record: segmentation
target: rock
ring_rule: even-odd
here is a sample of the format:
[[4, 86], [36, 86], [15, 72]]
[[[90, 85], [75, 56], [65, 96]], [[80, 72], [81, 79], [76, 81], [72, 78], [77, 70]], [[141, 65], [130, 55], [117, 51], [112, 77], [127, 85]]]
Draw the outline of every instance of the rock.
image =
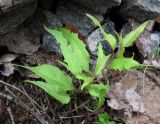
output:
[[139, 22], [144, 22], [144, 21], [153, 19], [160, 15], [160, 11], [159, 7], [160, 5], [160, 1], [158, 0], [123, 0], [123, 4], [121, 5], [120, 9], [118, 9], [119, 14], [123, 17], [126, 18], [132, 17], [134, 19]]
[[43, 48], [44, 48], [49, 52], [54, 52], [58, 55], [62, 55], [61, 52], [60, 47], [55, 38], [50, 34], [45, 34], [43, 37], [43, 45], [42, 43]]
[[78, 4], [82, 4], [81, 5], [86, 7], [92, 10], [93, 11], [103, 14], [105, 14], [108, 9], [114, 7], [112, 6], [117, 6], [121, 4], [121, 0], [71, 0], [78, 3]]
[[8, 77], [9, 76], [14, 73], [15, 68], [14, 67], [11, 63], [7, 63], [3, 65], [3, 69], [1, 70], [0, 71], [1, 74]]
[[51, 12], [47, 10], [39, 9], [37, 9], [34, 15], [29, 19], [25, 22], [26, 27], [30, 27], [34, 33], [40, 36], [44, 36], [42, 35], [46, 34], [46, 30], [44, 28], [44, 24], [47, 27], [55, 29], [53, 28], [57, 28], [62, 26], [62, 25], [58, 18], [57, 19], [56, 15]]
[[[89, 50], [92, 55], [97, 55], [98, 45], [99, 42], [101, 42], [103, 47], [104, 52], [107, 54], [112, 53], [112, 49], [108, 43], [109, 42], [106, 42], [103, 36], [103, 35], [99, 29], [96, 29], [96, 30], [92, 32], [92, 33], [87, 36], [86, 41], [87, 46]], [[103, 26], [104, 30], [108, 33], [112, 33], [110, 34], [115, 35], [114, 30], [115, 32], [115, 27], [113, 22], [108, 20]]]
[[5, 54], [1, 56], [0, 57], [0, 65], [2, 65], [2, 68], [0, 69], [0, 73], [5, 76], [9, 76], [14, 73], [14, 69], [15, 69], [13, 65], [10, 63], [17, 58], [16, 57], [14, 54]]
[[92, 22], [85, 14], [85, 13], [89, 13], [97, 17], [100, 21], [100, 23], [103, 19], [103, 16], [101, 14], [95, 13], [92, 12], [76, 4], [72, 3], [66, 3], [68, 4], [58, 6], [56, 13], [57, 16], [63, 24], [67, 25], [68, 24], [73, 24], [79, 29], [81, 34], [84, 36], [86, 36], [96, 27]]
[[[160, 105], [160, 98], [159, 100], [160, 94], [160, 89], [159, 85], [160, 83], [160, 79], [158, 75], [159, 73], [153, 72], [150, 70], [146, 71], [146, 73], [139, 71], [134, 70], [130, 71], [125, 73], [127, 74], [122, 75], [121, 79], [119, 81], [111, 83], [111, 84], [110, 88], [108, 92], [108, 97], [111, 98], [107, 101], [109, 106], [115, 110], [116, 110], [115, 115], [119, 110], [123, 116], [118, 117], [123, 120], [128, 124], [135, 124], [135, 122], [138, 124], [158, 124], [160, 117], [160, 108], [159, 103]], [[144, 120], [144, 116], [146, 117]], [[146, 120], [150, 120], [149, 122]]]
[[151, 57], [154, 57], [154, 55], [160, 44], [160, 33], [158, 32], [153, 32], [155, 33], [151, 33], [151, 41], [152, 45], [151, 43], [151, 48], [152, 54], [151, 52]]
[[37, 51], [40, 46], [40, 38], [33, 33], [29, 28], [26, 28], [22, 26], [19, 27], [15, 30], [5, 35], [0, 37], [0, 46], [6, 46], [9, 50], [10, 51], [20, 54], [32, 55], [35, 51]]
[[34, 13], [35, 10], [37, 5], [37, 1], [35, 0], [1, 0], [0, 3], [0, 9], [2, 10], [0, 14], [0, 35], [5, 34], [13, 30], [14, 29], [23, 22]]
[[149, 60], [153, 58], [152, 57], [154, 56], [154, 54], [158, 47], [160, 43], [160, 37], [159, 33], [151, 33], [147, 31], [143, 31], [145, 32], [141, 35], [140, 36], [136, 41], [135, 43], [139, 51], [143, 56], [145, 58]]
[[48, 10], [50, 10], [55, 2], [55, 0], [39, 0], [39, 4], [41, 8]]

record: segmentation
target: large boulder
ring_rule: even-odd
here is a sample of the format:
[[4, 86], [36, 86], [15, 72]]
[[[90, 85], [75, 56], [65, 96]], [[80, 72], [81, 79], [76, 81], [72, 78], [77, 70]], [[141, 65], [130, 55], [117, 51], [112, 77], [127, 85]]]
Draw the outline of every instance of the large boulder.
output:
[[78, 3], [79, 3], [79, 4], [91, 9], [96, 12], [98, 12], [102, 14], [105, 14], [108, 8], [113, 8], [111, 7], [120, 5], [121, 1], [122, 0], [71, 0]]
[[127, 18], [132, 17], [130, 18], [134, 18], [136, 21], [141, 22], [145, 22], [143, 21], [152, 19], [156, 18], [159, 14], [160, 16], [160, 0], [123, 0], [123, 3], [118, 11], [122, 17]]
[[1, 35], [5, 34], [9, 32], [15, 28], [23, 22], [30, 16], [33, 14], [36, 8], [37, 4], [37, 0], [0, 0], [0, 11], [1, 9], [0, 16], [0, 35]]

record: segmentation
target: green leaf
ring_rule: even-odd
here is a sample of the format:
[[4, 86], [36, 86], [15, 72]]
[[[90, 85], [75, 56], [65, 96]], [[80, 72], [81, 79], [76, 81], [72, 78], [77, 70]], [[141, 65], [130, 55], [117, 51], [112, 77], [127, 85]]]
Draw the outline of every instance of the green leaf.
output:
[[83, 85], [82, 83], [81, 90], [82, 90], [87, 86], [93, 81], [94, 77], [84, 76], [81, 77], [81, 79], [79, 75], [79, 79], [83, 80]]
[[106, 56], [104, 55], [101, 43], [99, 43], [98, 50], [98, 56], [96, 64], [95, 73], [94, 71], [95, 75], [100, 75], [102, 72], [105, 66], [107, 61], [110, 57], [111, 55]]
[[69, 71], [71, 71], [72, 74], [76, 76], [79, 75], [81, 75], [83, 71], [89, 71], [89, 61], [90, 57], [88, 52], [87, 51], [85, 47], [86, 47], [84, 43], [79, 39], [77, 34], [73, 33], [72, 34], [69, 30], [61, 28], [59, 31], [46, 28], [46, 30], [50, 33], [55, 37], [57, 41], [60, 45], [61, 50], [64, 57], [64, 62], [66, 62], [62, 64], [66, 66]]
[[131, 58], [117, 58], [119, 59], [114, 59], [110, 65], [109, 66], [110, 69], [122, 71], [125, 70], [129, 70], [129, 69], [142, 66], [141, 64]]
[[[45, 82], [39, 81], [31, 81], [27, 80], [26, 82], [28, 82], [34, 84], [39, 87], [46, 91], [48, 94], [52, 96], [57, 100], [64, 104], [66, 104], [70, 101], [70, 97], [66, 92], [74, 89], [72, 82], [70, 77], [66, 75], [58, 68], [54, 66], [46, 64], [43, 65], [35, 67], [21, 66], [22, 67], [28, 69], [33, 72], [40, 77], [45, 80]], [[20, 65], [15, 65], [18, 66]]]
[[96, 26], [101, 27], [101, 25], [98, 19], [91, 15], [87, 13], [86, 14], [93, 22]]
[[98, 117], [99, 121], [97, 122], [94, 123], [96, 124], [115, 124], [115, 122], [111, 121], [109, 121], [109, 115], [107, 114], [102, 114], [98, 115]]
[[93, 16], [89, 14], [85, 14], [94, 22], [95, 25], [99, 27], [104, 36], [105, 40], [109, 43], [113, 50], [116, 48], [116, 38], [112, 35], [105, 32], [100, 23], [98, 20], [99, 19], [97, 19]]
[[149, 21], [147, 21], [145, 22], [138, 27], [133, 31], [127, 34], [123, 39], [123, 47], [129, 47], [138, 37], [144, 30], [147, 25]]
[[67, 69], [71, 71], [74, 75], [77, 75], [82, 73], [82, 69], [80, 63], [79, 65], [79, 60], [75, 58], [77, 58], [74, 51], [72, 50], [72, 46], [69, 44], [67, 40], [60, 31], [54, 30], [47, 28], [45, 28], [48, 32], [54, 36], [59, 44], [60, 44], [61, 51], [63, 55], [65, 60], [63, 61], [67, 63], [65, 67], [67, 67]]
[[107, 85], [101, 84], [90, 84], [85, 88], [87, 89], [91, 96], [96, 97], [99, 99], [98, 102], [98, 108], [99, 108], [104, 104], [105, 98], [107, 94], [107, 91], [109, 87], [109, 82]]
[[52, 65], [46, 64], [43, 65], [35, 67], [31, 67], [25, 66], [24, 67], [35, 73], [37, 75], [42, 78], [48, 83], [49, 83], [61, 86], [62, 87], [66, 90], [73, 90], [74, 88], [70, 77], [64, 74], [65, 73], [58, 68]]
[[86, 51], [86, 46], [83, 42], [83, 41], [79, 39], [78, 34], [73, 33], [68, 30], [64, 28], [59, 29], [60, 33], [61, 31], [63, 35], [67, 40], [68, 42], [72, 47], [73, 52], [75, 52], [75, 57], [78, 59], [79, 63], [84, 71], [88, 71], [89, 69], [89, 64], [90, 56], [87, 50]]
[[65, 104], [69, 103], [70, 99], [70, 96], [67, 94], [65, 89], [63, 89], [63, 87], [59, 85], [48, 83], [47, 83], [40, 81], [33, 81], [27, 80], [25, 81], [33, 84], [39, 87], [45, 91], [50, 95], [54, 97], [55, 99], [59, 101], [63, 104]]

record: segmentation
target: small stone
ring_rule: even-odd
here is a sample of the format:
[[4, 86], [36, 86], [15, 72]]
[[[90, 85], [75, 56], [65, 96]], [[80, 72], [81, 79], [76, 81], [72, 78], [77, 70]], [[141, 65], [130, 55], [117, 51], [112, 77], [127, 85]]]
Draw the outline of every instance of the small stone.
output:
[[11, 62], [16, 59], [16, 56], [13, 54], [4, 54], [6, 55], [2, 55], [0, 58], [0, 65], [2, 63], [6, 63]]
[[56, 14], [58, 18], [59, 18], [62, 23], [66, 25], [71, 24], [75, 25], [80, 31], [80, 32], [83, 36], [87, 36], [89, 33], [93, 31], [96, 26], [92, 23], [92, 21], [84, 14], [87, 13], [88, 13], [96, 17], [97, 17], [100, 22], [103, 20], [103, 16], [101, 14], [95, 13], [92, 12], [88, 10], [83, 7], [82, 7], [77, 4], [72, 3], [68, 3], [64, 5], [59, 5], [56, 11]]
[[43, 48], [47, 49], [46, 50], [50, 52], [54, 52], [58, 55], [62, 55], [61, 52], [59, 44], [58, 44], [56, 39], [50, 34], [45, 34], [43, 37], [43, 45], [42, 43]]
[[0, 71], [1, 74], [5, 76], [9, 76], [14, 73], [15, 68], [14, 67], [11, 63], [5, 63], [3, 69], [1, 70]]
[[[96, 29], [96, 30], [92, 32], [92, 33], [88, 35], [86, 39], [86, 43], [91, 54], [93, 55], [97, 55], [98, 45], [99, 42], [103, 43], [102, 44], [103, 49], [106, 54], [112, 53], [112, 49], [108, 42], [106, 42], [103, 35], [99, 29]], [[114, 34], [115, 28], [114, 23], [111, 21], [105, 21], [107, 22], [103, 25], [102, 26], [106, 32], [111, 34], [115, 36], [115, 32]]]

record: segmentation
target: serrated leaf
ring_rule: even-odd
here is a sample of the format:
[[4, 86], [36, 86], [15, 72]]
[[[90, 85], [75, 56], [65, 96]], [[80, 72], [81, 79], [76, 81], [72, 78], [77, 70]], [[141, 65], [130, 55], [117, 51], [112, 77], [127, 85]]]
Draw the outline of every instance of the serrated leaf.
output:
[[147, 25], [149, 21], [147, 21], [145, 22], [138, 27], [133, 31], [127, 34], [123, 39], [123, 47], [129, 47], [138, 37], [144, 30]]
[[45, 80], [45, 82], [41, 81], [31, 81], [27, 80], [26, 82], [28, 82], [34, 84], [44, 90], [50, 95], [52, 96], [57, 100], [64, 104], [66, 104], [70, 101], [70, 97], [67, 93], [67, 91], [73, 90], [74, 88], [70, 77], [66, 75], [58, 68], [52, 65], [45, 64], [40, 66], [35, 67], [31, 67], [25, 66], [16, 65], [27, 69], [33, 72], [40, 77]]
[[66, 65], [68, 70], [69, 70], [75, 75], [81, 74], [82, 73], [82, 69], [80, 63], [79, 65], [79, 60], [77, 59], [75, 59], [75, 52], [73, 52], [72, 47], [68, 42], [67, 40], [60, 31], [55, 30], [47, 28], [45, 28], [47, 31], [55, 37], [57, 41], [60, 45], [61, 51], [64, 57], [64, 62], [68, 63]]
[[93, 16], [89, 14], [85, 14], [94, 22], [95, 25], [99, 27], [104, 36], [105, 39], [110, 45], [113, 50], [116, 48], [116, 38], [112, 35], [105, 32], [100, 23], [98, 20], [99, 19], [97, 19]]
[[35, 67], [31, 67], [25, 66], [24, 67], [30, 70], [40, 77], [42, 78], [48, 83], [60, 86], [64, 88], [64, 90], [73, 90], [74, 88], [70, 77], [64, 74], [65, 73], [58, 68], [52, 65], [46, 64], [43, 65]]
[[102, 44], [100, 43], [99, 42], [98, 51], [98, 56], [96, 64], [95, 73], [94, 71], [95, 75], [100, 75], [102, 72], [108, 59], [109, 59], [111, 55], [105, 56], [102, 48]]
[[129, 69], [138, 67], [143, 66], [141, 64], [131, 58], [117, 58], [119, 59], [114, 59], [110, 65], [109, 66], [110, 69], [122, 71], [125, 70], [129, 70]]
[[[72, 74], [76, 76], [82, 74], [82, 71], [89, 71], [89, 61], [90, 57], [88, 52], [87, 51], [85, 47], [86, 47], [84, 43], [79, 39], [77, 34], [73, 33], [66, 29], [59, 29], [59, 31], [46, 28], [46, 30], [50, 33], [55, 37], [57, 41], [60, 45], [61, 50], [64, 57], [65, 67], [67, 67], [68, 70], [71, 71]], [[63, 64], [64, 66], [64, 63]]]
[[70, 99], [70, 96], [67, 94], [65, 89], [63, 89], [63, 87], [59, 85], [48, 83], [47, 83], [40, 81], [33, 81], [27, 80], [25, 81], [33, 84], [39, 87], [45, 91], [50, 95], [55, 98], [55, 99], [59, 101], [63, 104], [65, 104], [69, 103]]
[[91, 96], [99, 98], [98, 99], [98, 108], [99, 108], [104, 104], [105, 98], [107, 94], [107, 91], [109, 87], [109, 84], [106, 85], [102, 84], [89, 84], [86, 88], [90, 94]]
[[79, 39], [78, 34], [73, 33], [66, 29], [62, 28], [60, 28], [59, 31], [62, 32], [63, 36], [67, 39], [68, 42], [72, 47], [73, 52], [75, 52], [75, 57], [78, 59], [79, 63], [84, 71], [89, 71], [89, 64], [90, 56], [87, 50], [86, 51], [86, 46], [83, 42], [83, 41]]

